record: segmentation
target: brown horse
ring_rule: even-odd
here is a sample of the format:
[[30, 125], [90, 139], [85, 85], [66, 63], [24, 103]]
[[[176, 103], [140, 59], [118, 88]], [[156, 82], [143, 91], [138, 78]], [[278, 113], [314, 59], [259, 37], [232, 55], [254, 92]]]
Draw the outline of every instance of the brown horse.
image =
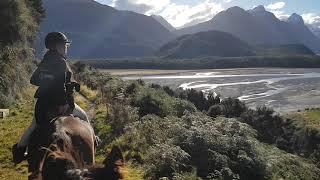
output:
[[[48, 128], [43, 132], [33, 133], [35, 134], [33, 139], [38, 139], [37, 142], [31, 143], [35, 145], [30, 147], [28, 160], [29, 166], [29, 170], [31, 174], [28, 179], [35, 180], [63, 180], [86, 179], [94, 179], [98, 180], [107, 179], [121, 179], [121, 166], [123, 166], [123, 159], [121, 151], [117, 148], [114, 148], [104, 162], [104, 167], [94, 167], [95, 143], [95, 138], [93, 129], [88, 123], [72, 116], [65, 116], [63, 117], [55, 118], [50, 124]], [[42, 137], [39, 143], [39, 136], [35, 135], [40, 134]], [[39, 148], [39, 144], [46, 148]]]
[[78, 162], [83, 162], [83, 166], [90, 166], [94, 165], [95, 143], [95, 139], [94, 132], [91, 126], [86, 122], [72, 116], [63, 116], [55, 118], [49, 123], [47, 127], [43, 127], [36, 129], [32, 136], [28, 151], [28, 156], [29, 172], [31, 172], [29, 179], [39, 179], [38, 177], [42, 173], [43, 167], [43, 162], [45, 157], [51, 152], [60, 151], [69, 154]]
[[123, 179], [123, 170], [124, 162], [122, 154], [118, 147], [114, 147], [110, 153], [104, 161], [102, 166], [93, 166], [87, 169], [83, 168], [81, 162], [77, 162], [70, 154], [59, 151], [56, 151], [49, 154], [44, 161], [43, 165], [43, 169], [42, 176], [43, 180], [114, 180]]

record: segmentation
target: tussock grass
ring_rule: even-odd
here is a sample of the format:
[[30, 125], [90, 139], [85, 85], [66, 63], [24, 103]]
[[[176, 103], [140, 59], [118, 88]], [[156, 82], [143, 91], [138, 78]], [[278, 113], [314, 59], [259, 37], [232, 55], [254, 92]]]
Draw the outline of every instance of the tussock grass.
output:
[[88, 111], [90, 107], [90, 102], [88, 102], [88, 100], [84, 97], [78, 94], [75, 96], [75, 103], [77, 103], [83, 110]]
[[316, 129], [320, 129], [320, 109], [306, 109], [306, 110], [295, 113], [288, 115], [288, 117], [293, 119], [300, 123], [304, 124], [307, 127]]
[[308, 110], [303, 113], [307, 120], [307, 124], [310, 126], [311, 126], [315, 128], [319, 128], [320, 130], [320, 109], [310, 109], [312, 110]]
[[86, 98], [92, 102], [93, 102], [97, 99], [98, 95], [98, 91], [94, 90], [93, 90], [87, 86], [83, 84], [81, 84], [81, 88], [80, 93], [82, 95]]

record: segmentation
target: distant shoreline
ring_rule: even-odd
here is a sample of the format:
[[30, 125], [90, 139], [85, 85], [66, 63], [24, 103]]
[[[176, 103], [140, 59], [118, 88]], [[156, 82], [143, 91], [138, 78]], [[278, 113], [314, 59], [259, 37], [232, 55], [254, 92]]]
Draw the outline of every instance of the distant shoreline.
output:
[[274, 71], [274, 73], [278, 73], [274, 70], [284, 71], [282, 70], [291, 69], [295, 69], [299, 70], [308, 69], [320, 69], [318, 68], [280, 68], [274, 67], [276, 68], [271, 67], [267, 67], [265, 68], [235, 68], [215, 69], [194, 69], [184, 70], [178, 69], [174, 70], [170, 69], [171, 70], [159, 69], [97, 69], [100, 71], [107, 72], [111, 74], [112, 75], [114, 75], [122, 77], [143, 76], [147, 76], [168, 75], [175, 75], [181, 73], [198, 73], [199, 71], [204, 72], [210, 72], [214, 71], [223, 74], [228, 72], [226, 71], [234, 71], [234, 75], [240, 73], [237, 71], [253, 70], [257, 72], [259, 71], [259, 69]]
[[121, 77], [130, 76], [143, 75], [141, 76], [156, 75], [171, 75], [179, 73], [194, 72], [199, 70], [170, 70], [152, 69], [99, 69], [97, 70], [108, 72], [113, 75], [119, 76]]
[[78, 60], [78, 62], [83, 63], [98, 69], [141, 69], [164, 70], [191, 70], [216, 69], [251, 68], [320, 68], [320, 56], [308, 56], [301, 55], [297, 56], [264, 56], [242, 57], [207, 57], [191, 59], [164, 59], [152, 57], [148, 58], [109, 59], [91, 60], [90, 59], [84, 60]]

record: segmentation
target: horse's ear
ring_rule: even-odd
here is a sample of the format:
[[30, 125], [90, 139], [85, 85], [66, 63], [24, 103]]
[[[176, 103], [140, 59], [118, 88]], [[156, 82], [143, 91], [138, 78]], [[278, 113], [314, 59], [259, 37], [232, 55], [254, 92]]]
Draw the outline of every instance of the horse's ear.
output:
[[111, 151], [103, 162], [104, 165], [107, 166], [122, 166], [124, 164], [124, 160], [123, 155], [121, 150], [118, 146], [114, 146]]

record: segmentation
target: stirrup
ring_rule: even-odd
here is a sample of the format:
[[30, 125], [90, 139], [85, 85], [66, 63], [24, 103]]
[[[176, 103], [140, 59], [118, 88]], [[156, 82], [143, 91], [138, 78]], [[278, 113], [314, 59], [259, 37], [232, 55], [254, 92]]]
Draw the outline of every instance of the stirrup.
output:
[[98, 136], [95, 136], [95, 143], [96, 147], [100, 145], [102, 141], [101, 140]]

